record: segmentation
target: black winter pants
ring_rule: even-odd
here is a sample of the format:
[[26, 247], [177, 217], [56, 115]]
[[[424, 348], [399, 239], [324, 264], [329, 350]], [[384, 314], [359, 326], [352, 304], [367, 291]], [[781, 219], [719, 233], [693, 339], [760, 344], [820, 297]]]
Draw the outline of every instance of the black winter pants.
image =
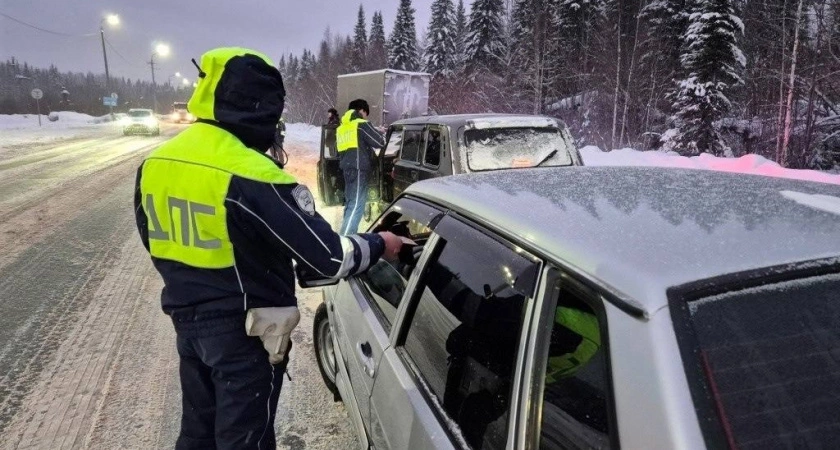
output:
[[288, 361], [288, 352], [284, 362], [273, 366], [269, 362], [267, 353], [258, 337], [248, 337], [243, 330], [210, 337], [177, 337], [177, 348], [180, 358], [180, 377], [183, 399], [183, 410], [180, 434], [176, 444], [176, 450], [200, 449], [204, 450], [251, 449], [276, 449], [274, 420], [283, 378]]

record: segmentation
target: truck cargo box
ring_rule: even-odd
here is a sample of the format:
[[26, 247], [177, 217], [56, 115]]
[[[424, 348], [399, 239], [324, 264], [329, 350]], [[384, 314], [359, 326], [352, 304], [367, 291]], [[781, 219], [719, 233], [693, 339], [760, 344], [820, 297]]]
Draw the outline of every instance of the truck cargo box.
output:
[[430, 74], [424, 73], [385, 69], [375, 71], [342, 75], [338, 77], [336, 109], [342, 114], [347, 110], [348, 105], [352, 100], [361, 98], [368, 101], [371, 109], [369, 119], [375, 126], [388, 125], [397, 120], [425, 115], [428, 109]]

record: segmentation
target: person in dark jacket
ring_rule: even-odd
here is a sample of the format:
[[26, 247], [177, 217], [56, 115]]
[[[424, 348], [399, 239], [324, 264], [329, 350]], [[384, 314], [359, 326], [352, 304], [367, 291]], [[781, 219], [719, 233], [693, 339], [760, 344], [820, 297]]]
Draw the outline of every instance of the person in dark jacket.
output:
[[383, 134], [379, 131], [367, 120], [370, 110], [368, 102], [362, 99], [358, 99], [351, 102], [337, 130], [337, 150], [341, 159], [340, 164], [345, 181], [345, 205], [343, 221], [340, 230], [340, 234], [344, 235], [356, 233], [367, 202], [368, 182], [375, 158], [374, 149], [382, 149], [386, 144]]
[[340, 278], [363, 272], [381, 257], [395, 260], [402, 242], [391, 233], [339, 236], [316, 211], [312, 193], [264, 154], [274, 141], [275, 129], [283, 109], [285, 93], [280, 73], [264, 54], [241, 48], [217, 48], [202, 55], [198, 85], [188, 105], [198, 121], [151, 153], [138, 169], [134, 202], [138, 232], [165, 284], [161, 296], [163, 311], [171, 317], [176, 332], [183, 406], [177, 449], [275, 449], [274, 419], [290, 346], [289, 337], [298, 319], [294, 265], [325, 278]]
[[340, 124], [340, 119], [338, 115], [338, 111], [334, 108], [330, 108], [329, 110], [328, 108], [328, 116], [326, 124], [329, 125], [336, 125]]

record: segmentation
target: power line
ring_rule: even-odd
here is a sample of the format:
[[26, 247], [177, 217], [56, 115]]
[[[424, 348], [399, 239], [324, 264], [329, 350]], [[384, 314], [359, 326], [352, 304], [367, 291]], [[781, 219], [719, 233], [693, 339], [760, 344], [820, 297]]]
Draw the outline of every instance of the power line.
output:
[[0, 16], [4, 17], [17, 23], [36, 30], [59, 36], [68, 37], [92, 37], [96, 35], [96, 33], [80, 34], [70, 34], [46, 29], [36, 26], [13, 17], [2, 12], [0, 12]]
[[138, 64], [133, 62], [132, 62], [119, 52], [107, 38], [105, 38], [105, 41], [109, 48], [127, 64], [133, 67], [138, 68], [142, 66]]

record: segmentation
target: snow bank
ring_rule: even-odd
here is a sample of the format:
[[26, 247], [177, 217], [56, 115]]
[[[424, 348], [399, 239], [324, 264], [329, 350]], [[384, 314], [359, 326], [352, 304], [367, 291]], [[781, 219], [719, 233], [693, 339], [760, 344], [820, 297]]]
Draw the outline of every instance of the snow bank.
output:
[[[46, 114], [41, 115], [41, 128], [54, 129], [61, 129], [91, 126], [104, 121], [104, 119], [72, 111], [63, 111], [54, 113], [58, 115], [59, 120], [55, 122], [49, 121]], [[0, 115], [0, 130], [8, 130], [34, 128], [39, 128], [37, 114], [15, 114], [13, 115]]]
[[585, 165], [594, 166], [650, 166], [687, 168], [752, 174], [836, 184], [840, 184], [840, 176], [812, 170], [801, 170], [784, 168], [774, 162], [755, 154], [746, 155], [739, 158], [723, 158], [705, 154], [694, 157], [685, 157], [672, 152], [648, 151], [641, 151], [627, 148], [605, 152], [594, 146], [587, 146], [579, 149]]
[[286, 141], [294, 143], [306, 144], [309, 146], [314, 146], [315, 153], [317, 152], [321, 141], [321, 127], [300, 123], [289, 123], [286, 128]]

